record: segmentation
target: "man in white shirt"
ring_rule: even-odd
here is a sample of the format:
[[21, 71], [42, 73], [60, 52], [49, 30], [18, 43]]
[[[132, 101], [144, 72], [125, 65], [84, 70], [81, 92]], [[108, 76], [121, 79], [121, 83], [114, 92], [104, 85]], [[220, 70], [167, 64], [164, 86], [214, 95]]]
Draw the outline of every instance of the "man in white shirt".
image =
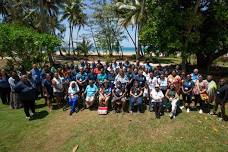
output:
[[154, 88], [151, 92], [151, 101], [153, 105], [155, 113], [156, 118], [159, 119], [160, 119], [160, 117], [163, 101], [164, 95], [160, 89], [160, 87], [157, 83], [157, 85], [155, 85], [155, 90]]
[[154, 90], [155, 89], [155, 85], [158, 83], [157, 77], [155, 77], [153, 72], [150, 72], [148, 75], [148, 77], [146, 77], [146, 82], [148, 85], [150, 90]]

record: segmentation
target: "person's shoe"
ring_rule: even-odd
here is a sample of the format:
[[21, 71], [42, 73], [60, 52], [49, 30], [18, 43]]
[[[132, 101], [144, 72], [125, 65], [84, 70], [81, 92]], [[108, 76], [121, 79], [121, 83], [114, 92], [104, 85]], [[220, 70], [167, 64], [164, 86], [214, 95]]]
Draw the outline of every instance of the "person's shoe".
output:
[[189, 107], [188, 109], [187, 107], [187, 113], [191, 112], [190, 111]]
[[33, 117], [34, 115], [34, 113], [30, 113], [32, 114], [29, 116]]
[[199, 114], [202, 114], [203, 112], [201, 108], [199, 111]]
[[170, 119], [174, 118], [173, 117], [173, 114], [171, 112], [169, 115]]
[[181, 106], [180, 108], [181, 110], [184, 109], [184, 106]]
[[68, 115], [72, 116], [73, 112], [69, 112], [71, 113]]
[[174, 119], [177, 117], [174, 115], [173, 118]]
[[213, 116], [216, 116], [216, 113], [212, 112], [208, 113]]
[[133, 114], [133, 111], [129, 111], [130, 114]]
[[219, 120], [220, 122], [224, 120], [223, 118], [218, 118], [218, 122]]

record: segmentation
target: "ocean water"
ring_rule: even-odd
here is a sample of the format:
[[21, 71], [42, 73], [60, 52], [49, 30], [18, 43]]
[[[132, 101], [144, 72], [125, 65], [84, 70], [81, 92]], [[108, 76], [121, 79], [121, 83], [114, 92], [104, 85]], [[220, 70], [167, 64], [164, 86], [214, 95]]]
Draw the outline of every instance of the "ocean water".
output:
[[[124, 54], [133, 54], [131, 55], [135, 54], [135, 48], [133, 47], [122, 47], [123, 53]], [[93, 54], [96, 54], [96, 49], [94, 48], [92, 48], [91, 52], [93, 52]], [[101, 53], [103, 54], [104, 53], [104, 49], [98, 49], [100, 52]], [[67, 47], [63, 47], [63, 49], [68, 50], [70, 49]], [[112, 52], [115, 53], [115, 52], [116, 51]], [[72, 52], [72, 49], [71, 50]]]

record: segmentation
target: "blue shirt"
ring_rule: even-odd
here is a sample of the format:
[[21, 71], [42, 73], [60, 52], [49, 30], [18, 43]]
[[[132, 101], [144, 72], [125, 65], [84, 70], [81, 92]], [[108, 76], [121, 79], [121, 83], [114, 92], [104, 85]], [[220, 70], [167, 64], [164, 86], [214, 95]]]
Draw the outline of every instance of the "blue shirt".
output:
[[96, 86], [94, 83], [92, 87], [89, 85], [87, 86], [85, 91], [88, 97], [91, 97], [95, 95], [95, 94], [98, 90], [97, 86]]
[[34, 79], [36, 84], [41, 82], [41, 71], [37, 68], [34, 69], [34, 67], [31, 71], [33, 79]]
[[144, 87], [146, 81], [146, 77], [143, 75], [138, 75], [135, 77], [136, 78], [134, 79], [138, 81], [140, 86], [143, 87]]
[[87, 80], [88, 77], [86, 73], [84, 71], [81, 75], [80, 71], [76, 76], [76, 80], [82, 81]]
[[192, 73], [191, 76], [192, 81], [195, 82], [198, 80], [200, 75], [198, 73], [197, 75], [194, 73]]
[[194, 82], [191, 80], [185, 80], [183, 84], [183, 87], [184, 91], [188, 91], [194, 87]]
[[105, 73], [101, 74], [103, 73], [99, 74], [98, 74], [97, 78], [102, 84], [106, 78], [107, 80], [107, 75]]

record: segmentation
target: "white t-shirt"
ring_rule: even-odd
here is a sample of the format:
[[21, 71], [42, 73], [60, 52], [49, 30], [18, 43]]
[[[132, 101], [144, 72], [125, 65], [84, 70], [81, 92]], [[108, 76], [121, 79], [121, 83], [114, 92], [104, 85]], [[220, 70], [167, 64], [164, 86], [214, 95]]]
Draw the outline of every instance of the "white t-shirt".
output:
[[162, 102], [162, 100], [164, 97], [164, 95], [160, 89], [158, 92], [154, 89], [151, 91], [151, 98], [152, 98], [151, 102]]
[[147, 79], [147, 83], [148, 85], [150, 90], [153, 90], [154, 89], [156, 84], [157, 84], [158, 81], [156, 77], [150, 78], [152, 77], [147, 77], [146, 81]]
[[53, 92], [62, 92], [63, 87], [63, 83], [61, 78], [57, 79], [54, 77], [53, 80], [54, 81], [56, 82], [56, 88], [54, 85], [53, 89]]

